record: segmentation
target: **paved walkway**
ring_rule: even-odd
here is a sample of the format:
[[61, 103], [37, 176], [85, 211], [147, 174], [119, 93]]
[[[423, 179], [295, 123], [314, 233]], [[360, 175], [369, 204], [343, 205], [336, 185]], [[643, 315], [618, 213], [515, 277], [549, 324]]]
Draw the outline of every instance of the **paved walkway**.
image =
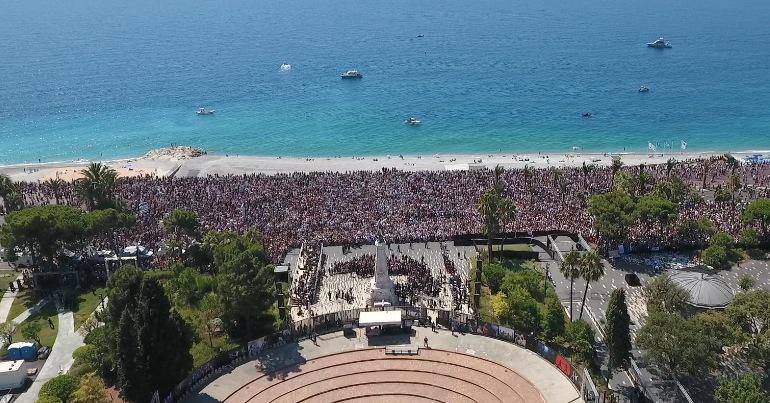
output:
[[[9, 287], [3, 295], [0, 301], [0, 323], [6, 322], [8, 316], [13, 302], [18, 294], [18, 288], [17, 291], [11, 291]], [[16, 278], [18, 280], [23, 278], [21, 274]]]
[[37, 401], [39, 391], [43, 384], [52, 378], [62, 373], [67, 372], [72, 365], [74, 360], [72, 356], [73, 351], [84, 344], [82, 336], [74, 330], [74, 316], [72, 311], [58, 313], [59, 326], [56, 341], [49, 356], [35, 380], [26, 392], [23, 393], [14, 401], [20, 403], [33, 403]]
[[236, 368], [212, 382], [198, 394], [191, 397], [188, 401], [197, 403], [221, 401], [250, 382], [263, 375], [257, 364], [263, 367], [269, 372], [291, 365], [302, 364], [322, 356], [347, 351], [368, 349], [374, 347], [397, 344], [410, 344], [422, 346], [424, 337], [428, 337], [430, 347], [475, 356], [499, 363], [511, 369], [536, 387], [542, 394], [546, 402], [582, 402], [578, 392], [567, 377], [555, 367], [535, 353], [510, 343], [478, 335], [452, 335], [449, 331], [441, 330], [435, 333], [426, 328], [415, 328], [415, 335], [385, 336], [369, 340], [359, 328], [356, 337], [348, 338], [339, 332], [317, 337], [317, 345], [308, 340], [290, 344], [268, 352], [261, 357], [259, 362], [251, 361]]

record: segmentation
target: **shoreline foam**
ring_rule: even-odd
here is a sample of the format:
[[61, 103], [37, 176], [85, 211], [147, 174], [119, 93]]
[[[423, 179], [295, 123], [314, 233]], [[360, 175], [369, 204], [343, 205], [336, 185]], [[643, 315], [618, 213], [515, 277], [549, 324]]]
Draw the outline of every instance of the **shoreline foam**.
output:
[[[766, 153], [770, 151], [754, 150], [737, 152], [697, 151], [685, 151], [666, 153], [582, 153], [578, 152], [563, 154], [540, 152], [512, 153], [436, 154], [432, 155], [308, 157], [250, 156], [222, 154], [209, 154], [202, 150], [184, 146], [151, 150], [140, 157], [100, 161], [118, 170], [121, 177], [143, 175], [166, 176], [174, 173], [178, 176], [205, 176], [211, 174], [248, 174], [253, 173], [272, 174], [302, 172], [325, 172], [374, 171], [393, 168], [408, 171], [434, 171], [458, 169], [489, 168], [499, 165], [505, 168], [520, 169], [527, 165], [534, 168], [565, 167], [578, 167], [584, 163], [600, 166], [611, 165], [613, 157], [620, 158], [626, 166], [664, 163], [671, 158], [681, 161], [719, 156], [729, 153], [739, 158], [749, 155]], [[57, 177], [69, 181], [79, 177], [79, 172], [93, 160], [79, 160], [70, 162], [49, 162], [0, 166], [0, 172], [18, 181], [40, 181]]]

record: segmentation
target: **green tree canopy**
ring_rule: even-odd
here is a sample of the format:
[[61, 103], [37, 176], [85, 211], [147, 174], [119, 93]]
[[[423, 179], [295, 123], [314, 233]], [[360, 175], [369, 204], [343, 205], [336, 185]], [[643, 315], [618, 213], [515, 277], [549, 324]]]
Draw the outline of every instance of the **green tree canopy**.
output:
[[163, 225], [166, 232], [173, 235], [177, 239], [182, 235], [183, 235], [193, 238], [197, 238], [199, 234], [200, 224], [198, 216], [195, 212], [185, 210], [177, 209], [169, 214], [163, 221]]
[[770, 199], [762, 199], [757, 199], [749, 203], [749, 204], [742, 213], [741, 217], [744, 222], [758, 222], [761, 227], [763, 236], [768, 237], [768, 224], [770, 224]]
[[663, 240], [665, 229], [677, 218], [677, 205], [669, 200], [655, 196], [642, 196], [637, 202], [634, 214], [636, 218], [642, 221], [649, 230], [652, 223], [657, 223], [660, 229], [660, 236]]
[[678, 236], [692, 245], [699, 246], [705, 246], [708, 240], [716, 231], [713, 223], [708, 218], [703, 218], [699, 219], [684, 219], [679, 225], [677, 229]]
[[589, 200], [588, 206], [588, 210], [595, 220], [594, 224], [599, 234], [608, 241], [617, 243], [622, 242], [627, 238], [630, 226], [635, 222], [633, 215], [635, 207], [635, 203], [628, 193], [621, 191], [613, 191], [611, 192], [592, 196]]
[[78, 179], [75, 188], [77, 194], [85, 203], [90, 210], [110, 208], [115, 206], [114, 194], [116, 189], [118, 175], [116, 170], [99, 162], [92, 163], [85, 169], [81, 171], [82, 178]]
[[32, 254], [33, 260], [43, 268], [50, 268], [58, 264], [57, 257], [63, 248], [76, 251], [85, 244], [87, 232], [82, 210], [76, 208], [58, 205], [47, 205], [27, 208], [10, 214], [6, 217], [6, 222], [0, 231], [0, 242], [8, 249], [9, 257], [16, 259], [15, 253], [27, 251]]
[[244, 236], [229, 234], [226, 241], [217, 245], [214, 252], [215, 262], [219, 265], [218, 284], [218, 289], [224, 313], [222, 319], [228, 332], [233, 338], [252, 339], [273, 332], [275, 319], [270, 310], [275, 300], [275, 282], [272, 267], [267, 265], [262, 244], [258, 239], [254, 239], [254, 234], [248, 234]]
[[683, 318], [680, 314], [661, 311], [651, 311], [644, 325], [637, 334], [636, 341], [638, 346], [644, 350], [644, 355], [649, 361], [674, 374], [685, 374], [694, 376], [707, 371], [714, 366], [717, 341], [698, 326], [697, 322]]
[[671, 313], [684, 313], [691, 296], [688, 291], [671, 281], [668, 275], [663, 274], [656, 277], [643, 288], [642, 293], [647, 300], [647, 307], [648, 311], [661, 311]]
[[715, 392], [715, 399], [717, 403], [770, 403], [770, 396], [762, 387], [762, 382], [760, 377], [756, 374], [751, 373], [742, 376], [736, 379], [728, 380], [723, 380], [719, 385]]
[[667, 200], [678, 205], [684, 202], [691, 192], [690, 186], [680, 178], [676, 177], [656, 183], [653, 189], [653, 195]]
[[735, 326], [741, 330], [743, 335], [746, 340], [749, 351], [750, 358], [761, 365], [766, 366], [770, 363], [770, 308], [770, 291], [762, 288], [743, 291], [738, 293], [727, 307], [725, 311], [727, 315]]
[[503, 264], [499, 263], [491, 263], [493, 264], [486, 263], [483, 267], [483, 275], [487, 285], [488, 285], [492, 294], [496, 294], [501, 288], [502, 283], [504, 278], [508, 272], [508, 270]]
[[95, 210], [88, 213], [84, 216], [84, 220], [89, 232], [95, 236], [104, 236], [109, 238], [112, 244], [113, 249], [117, 255], [119, 251], [119, 245], [117, 244], [116, 231], [132, 227], [136, 222], [136, 217], [132, 214], [124, 212], [111, 208]]
[[[192, 358], [190, 351], [193, 336], [190, 327], [177, 313], [173, 311], [161, 285], [154, 278], [142, 277], [138, 294], [133, 294], [135, 300], [126, 304], [118, 322], [111, 321], [106, 325], [113, 328], [112, 334], [118, 382], [122, 393], [131, 401], [148, 401], [156, 389], [164, 395], [188, 373], [192, 366]], [[131, 281], [136, 281], [129, 276], [125, 275]]]
[[553, 341], [564, 334], [565, 330], [566, 316], [563, 307], [557, 298], [546, 298], [542, 321], [542, 337], [547, 341]]
[[541, 320], [540, 311], [536, 300], [524, 289], [518, 289], [508, 296], [508, 304], [510, 311], [508, 315], [510, 324], [516, 329], [521, 329], [533, 332], [538, 333], [540, 329]]
[[58, 399], [63, 402], [69, 402], [72, 394], [76, 389], [79, 381], [73, 376], [66, 374], [62, 374], [50, 379], [41, 388], [39, 394], [41, 397], [46, 396], [51, 398]]
[[590, 363], [595, 351], [595, 336], [593, 330], [587, 322], [582, 320], [578, 320], [568, 324], [563, 338], [566, 346], [573, 354], [578, 361], [585, 363]]
[[79, 381], [77, 389], [72, 394], [72, 403], [108, 403], [112, 401], [107, 392], [107, 387], [103, 380], [94, 373], [87, 373]]

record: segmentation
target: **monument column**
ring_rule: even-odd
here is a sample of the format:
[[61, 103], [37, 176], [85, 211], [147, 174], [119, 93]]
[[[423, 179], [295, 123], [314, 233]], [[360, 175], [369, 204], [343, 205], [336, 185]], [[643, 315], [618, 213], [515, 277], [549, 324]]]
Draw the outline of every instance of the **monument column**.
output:
[[375, 260], [374, 276], [371, 283], [371, 293], [370, 304], [372, 305], [380, 303], [384, 305], [394, 305], [397, 301], [395, 293], [395, 285], [389, 275], [388, 268], [388, 262], [389, 254], [381, 224], [378, 224], [378, 236], [375, 242], [376, 253]]

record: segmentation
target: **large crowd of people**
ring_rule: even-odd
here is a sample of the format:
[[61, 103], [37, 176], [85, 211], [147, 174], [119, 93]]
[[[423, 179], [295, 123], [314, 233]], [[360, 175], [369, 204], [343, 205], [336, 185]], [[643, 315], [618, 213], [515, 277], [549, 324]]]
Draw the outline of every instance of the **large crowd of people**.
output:
[[[383, 170], [379, 172], [264, 174], [173, 178], [139, 177], [120, 179], [117, 187], [118, 198], [137, 214], [138, 225], [117, 235], [117, 241], [127, 245], [137, 242], [154, 249], [163, 243], [165, 236], [161, 220], [176, 208], [196, 211], [205, 229], [243, 232], [255, 228], [261, 232], [272, 260], [279, 262], [287, 251], [300, 246], [302, 241], [335, 245], [372, 243], [377, 232], [376, 223], [384, 221], [388, 242], [400, 243], [447, 239], [455, 234], [480, 233], [481, 218], [477, 210], [477, 203], [482, 193], [492, 186], [494, 179], [493, 171], [434, 171], [410, 172]], [[531, 231], [556, 229], [580, 232], [589, 240], [597, 237], [587, 208], [587, 196], [608, 191], [613, 183], [613, 173], [609, 167], [575, 168], [522, 169], [506, 170], [500, 178], [505, 194], [516, 202], [518, 213], [504, 231]], [[699, 188], [705, 175], [707, 187], [713, 188], [722, 183], [734, 172], [741, 180], [740, 194], [743, 200], [768, 195], [768, 165], [740, 165], [736, 167], [721, 160], [713, 162], [691, 161], [679, 163], [669, 171], [666, 165], [649, 165], [644, 170], [659, 181], [674, 175]], [[707, 217], [718, 227], [736, 235], [743, 226], [738, 217], [743, 203], [716, 203], [704, 191], [705, 201], [683, 205], [678, 220]], [[26, 204], [63, 203], [78, 204], [71, 184], [54, 193], [43, 184], [29, 183], [22, 186]], [[640, 226], [631, 231], [632, 240], [643, 242], [650, 232]], [[638, 167], [624, 167], [623, 171], [634, 174]]]

